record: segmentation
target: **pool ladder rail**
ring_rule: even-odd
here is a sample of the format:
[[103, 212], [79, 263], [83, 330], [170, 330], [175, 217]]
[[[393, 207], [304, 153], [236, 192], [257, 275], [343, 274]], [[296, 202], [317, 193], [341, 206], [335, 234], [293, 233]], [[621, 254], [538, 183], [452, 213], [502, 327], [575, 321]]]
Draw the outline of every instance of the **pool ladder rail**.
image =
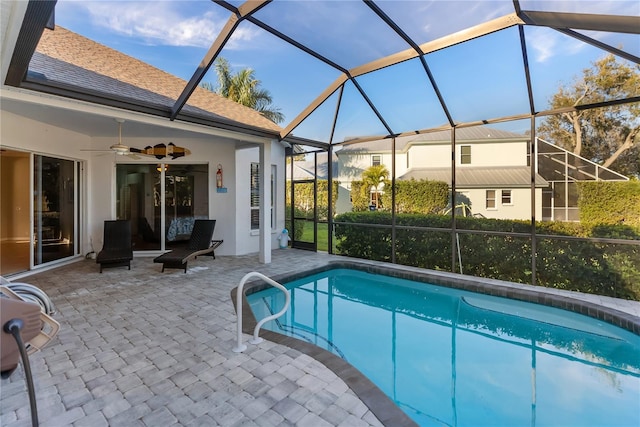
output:
[[260, 343], [265, 340], [259, 337], [259, 331], [262, 325], [283, 315], [288, 310], [290, 303], [290, 293], [284, 286], [270, 278], [258, 272], [250, 272], [243, 277], [238, 285], [236, 302], [237, 310], [237, 345], [231, 350], [234, 352], [242, 352], [248, 348], [242, 341], [242, 309], [243, 305], [242, 300], [244, 286], [247, 281], [248, 280], [255, 277], [260, 278], [272, 286], [284, 292], [285, 296], [285, 303], [283, 307], [279, 312], [264, 318], [258, 322], [254, 329], [253, 337], [249, 342], [254, 345]]

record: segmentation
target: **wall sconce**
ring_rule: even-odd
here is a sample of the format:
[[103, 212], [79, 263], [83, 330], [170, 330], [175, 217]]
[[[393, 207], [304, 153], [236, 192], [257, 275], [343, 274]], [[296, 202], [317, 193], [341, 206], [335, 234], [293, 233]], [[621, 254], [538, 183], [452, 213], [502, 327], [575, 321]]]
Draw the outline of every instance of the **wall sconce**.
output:
[[164, 170], [166, 173], [167, 169], [168, 171], [169, 165], [165, 164], [158, 164], [156, 168], [156, 169], [158, 172], [162, 172]]

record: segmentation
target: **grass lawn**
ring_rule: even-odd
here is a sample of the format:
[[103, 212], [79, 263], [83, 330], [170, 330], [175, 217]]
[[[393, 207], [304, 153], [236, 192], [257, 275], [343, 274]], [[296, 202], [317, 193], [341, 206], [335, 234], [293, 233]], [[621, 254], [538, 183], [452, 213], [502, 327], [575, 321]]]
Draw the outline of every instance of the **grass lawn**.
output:
[[[317, 251], [323, 251], [328, 252], [328, 223], [317, 223], [317, 239], [318, 237], [317, 246]], [[306, 223], [304, 229], [301, 241], [309, 242], [313, 242], [313, 229], [310, 225], [312, 223]]]

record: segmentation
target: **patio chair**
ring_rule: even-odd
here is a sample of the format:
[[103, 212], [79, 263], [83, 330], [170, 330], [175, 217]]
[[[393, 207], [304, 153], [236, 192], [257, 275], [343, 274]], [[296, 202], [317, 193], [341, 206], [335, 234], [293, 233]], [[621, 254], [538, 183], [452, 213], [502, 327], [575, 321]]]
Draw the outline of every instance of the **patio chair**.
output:
[[157, 257], [152, 261], [155, 263], [163, 263], [162, 272], [167, 268], [183, 269], [186, 274], [188, 261], [192, 260], [201, 255], [207, 255], [212, 256], [215, 260], [215, 254], [214, 250], [222, 243], [222, 240], [213, 240], [213, 236], [216, 220], [200, 219], [196, 219], [191, 232], [188, 244], [186, 248], [178, 248]]
[[100, 264], [100, 274], [104, 268], [122, 266], [127, 266], [130, 271], [130, 262], [133, 258], [131, 224], [129, 220], [108, 220], [104, 222], [104, 236], [103, 247], [96, 257], [96, 263]]

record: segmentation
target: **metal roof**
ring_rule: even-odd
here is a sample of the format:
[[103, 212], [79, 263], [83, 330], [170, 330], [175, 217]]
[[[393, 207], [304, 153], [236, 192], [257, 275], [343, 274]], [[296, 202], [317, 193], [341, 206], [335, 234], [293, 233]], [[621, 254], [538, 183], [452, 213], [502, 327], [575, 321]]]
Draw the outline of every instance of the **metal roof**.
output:
[[[526, 166], [520, 167], [493, 167], [489, 168], [469, 167], [461, 167], [456, 169], [456, 189], [489, 188], [530, 188], [531, 184], [531, 172], [530, 168]], [[401, 180], [432, 180], [443, 181], [448, 183], [452, 183], [451, 168], [413, 168], [396, 179]], [[535, 174], [535, 186], [538, 188], [544, 188], [550, 184], [539, 175]]]

